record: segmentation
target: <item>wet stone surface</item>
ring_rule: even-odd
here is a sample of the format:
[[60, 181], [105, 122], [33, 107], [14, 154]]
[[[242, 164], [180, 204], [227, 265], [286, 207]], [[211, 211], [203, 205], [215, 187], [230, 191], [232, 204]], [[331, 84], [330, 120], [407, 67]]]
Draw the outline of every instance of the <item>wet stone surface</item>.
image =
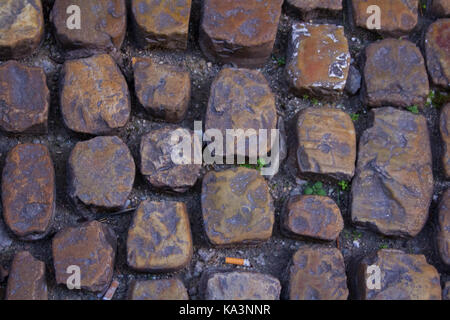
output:
[[214, 245], [227, 245], [243, 243], [253, 243], [267, 240], [272, 234], [272, 230], [274, 222], [274, 212], [273, 201], [266, 182], [257, 170], [240, 167], [238, 168], [230, 169], [220, 172], [208, 172], [203, 179], [202, 196], [202, 205], [203, 221], [206, 234], [210, 242]]
[[80, 270], [81, 289], [96, 292], [102, 291], [109, 286], [112, 279], [116, 254], [117, 240], [114, 231], [108, 226], [97, 221], [92, 221], [83, 223], [76, 227], [69, 227], [59, 232], [53, 237], [52, 246], [53, 259], [56, 281], [59, 284], [66, 285], [68, 278], [72, 273], [67, 272], [69, 266], [78, 266]]
[[450, 104], [446, 104], [443, 108], [441, 112], [439, 125], [441, 138], [443, 142], [442, 147], [442, 160], [443, 170], [446, 177], [450, 179]]
[[310, 94], [321, 96], [324, 95], [337, 95], [343, 92], [346, 84], [350, 62], [350, 54], [347, 40], [344, 33], [344, 27], [330, 24], [294, 23], [292, 28], [288, 51], [288, 63], [286, 67], [286, 77], [291, 88], [297, 95]]
[[251, 68], [258, 67], [264, 64], [271, 55], [277, 33], [277, 29], [281, 12], [282, 0], [249, 0], [245, 1], [223, 0], [205, 0], [203, 3], [203, 14], [200, 27], [199, 44], [204, 54], [208, 59], [216, 62], [229, 63], [235, 64], [239, 67], [247, 67]]
[[186, 289], [183, 283], [180, 279], [176, 278], [170, 279], [153, 280], [141, 281], [136, 281], [131, 285], [129, 293], [129, 299], [132, 300], [190, 300]]
[[45, 263], [36, 259], [27, 251], [22, 251], [17, 253], [14, 257], [8, 279], [6, 296], [6, 300], [48, 300], [48, 293], [45, 273], [46, 273]]
[[441, 259], [445, 264], [450, 265], [450, 189], [447, 189], [444, 193], [441, 200], [439, 208], [439, 215], [438, 220], [439, 224], [437, 238], [437, 243]]
[[413, 43], [407, 40], [390, 39], [387, 39], [371, 43], [366, 49], [366, 60], [364, 70], [365, 100], [368, 105], [372, 107], [394, 106], [401, 107], [406, 107], [414, 105], [422, 107], [426, 101], [429, 90], [428, 78], [423, 57], [418, 47]]
[[288, 281], [287, 298], [291, 300], [346, 300], [348, 296], [347, 282], [345, 271], [344, 259], [340, 251], [335, 248], [329, 248], [317, 246], [306, 246], [299, 249], [293, 256], [288, 272]]
[[10, 133], [18, 133], [41, 134], [47, 133], [50, 98], [50, 94], [46, 82], [46, 77], [44, 72], [41, 68], [35, 67], [29, 67], [14, 61], [8, 61], [0, 66], [0, 129]]
[[385, 235], [394, 236], [416, 236], [423, 227], [428, 217], [428, 211], [433, 191], [433, 181], [431, 151], [428, 130], [425, 118], [420, 115], [415, 115], [409, 112], [391, 108], [372, 109], [374, 117], [373, 126], [364, 132], [360, 140], [356, 174], [352, 184], [352, 199], [351, 210], [353, 223], [370, 227]]
[[450, 19], [440, 19], [430, 25], [425, 38], [425, 48], [428, 72], [434, 84], [446, 88], [450, 88]]
[[161, 118], [167, 122], [180, 122], [184, 119], [188, 110], [191, 94], [191, 81], [189, 73], [173, 66], [163, 65], [157, 64], [154, 60], [147, 58], [138, 58], [133, 60], [135, 91], [141, 105], [152, 115], [157, 118]]
[[[363, 259], [359, 265], [358, 276], [359, 299], [368, 300], [441, 300], [441, 290], [439, 274], [435, 268], [426, 262], [425, 256], [421, 255], [407, 254], [399, 250], [383, 249], [374, 254]], [[368, 289], [367, 285], [367, 268], [373, 265], [379, 267], [381, 272], [381, 289]]]
[[110, 133], [115, 129], [123, 127], [127, 124], [131, 111], [130, 98], [127, 83], [124, 77], [112, 58], [109, 55], [103, 54], [83, 59], [66, 61], [61, 72], [60, 96], [61, 110], [65, 125], [70, 129], [77, 132], [99, 135], [101, 134]]
[[55, 210], [55, 174], [52, 160], [49, 151], [44, 145], [36, 144], [20, 144], [12, 149], [7, 156], [2, 175], [2, 194], [3, 216], [5, 222], [11, 231], [17, 236], [24, 240], [36, 240], [42, 238], [47, 235], [53, 221]]
[[24, 58], [23, 57], [30, 55], [39, 47], [44, 35], [44, 21], [43, 10], [41, 0], [2, 0], [0, 3], [0, 60]]
[[76, 205], [80, 202], [86, 206], [98, 207], [112, 209], [124, 206], [133, 186], [135, 175], [135, 163], [126, 144], [119, 138], [114, 136], [112, 137], [97, 137], [90, 140], [77, 143], [70, 155], [68, 167], [69, 189], [69, 194]]
[[[126, 4], [125, 0], [56, 0], [50, 15], [50, 19], [55, 30], [55, 36], [60, 45], [65, 49], [72, 51], [75, 56], [87, 56], [95, 52], [108, 52], [120, 49], [126, 34], [127, 22]], [[71, 27], [76, 20], [68, 18], [77, 11], [67, 11], [74, 5], [80, 9], [80, 29]]]
[[160, 47], [168, 49], [179, 49], [183, 50], [187, 48], [190, 15], [192, 0], [132, 0], [131, 8], [135, 38], [138, 44], [142, 47], [149, 48]]
[[281, 288], [279, 280], [271, 276], [266, 274], [247, 272], [236, 272], [213, 273], [209, 275], [205, 275], [207, 278], [206, 282], [205, 295], [205, 300], [279, 300]]
[[[189, 188], [193, 187], [200, 175], [201, 164], [194, 164], [195, 159], [194, 154], [195, 151], [191, 143], [191, 156], [182, 159], [188, 163], [175, 163], [173, 158], [176, 151], [175, 145], [179, 143], [179, 139], [188, 139], [188, 141], [194, 141], [194, 132], [180, 127], [167, 126], [163, 128], [154, 130], [142, 137], [140, 149], [141, 161], [141, 166], [140, 171], [145, 178], [153, 187], [161, 189], [169, 189], [178, 192], [186, 192]], [[171, 140], [176, 136], [181, 137], [175, 141]], [[200, 142], [197, 147], [200, 149]]]
[[144, 201], [140, 205], [135, 213], [128, 232], [127, 245], [127, 260], [130, 267], [139, 271], [154, 272], [170, 272], [179, 270], [185, 267], [191, 260], [193, 249], [192, 238], [188, 213], [185, 204], [181, 202], [160, 202]]

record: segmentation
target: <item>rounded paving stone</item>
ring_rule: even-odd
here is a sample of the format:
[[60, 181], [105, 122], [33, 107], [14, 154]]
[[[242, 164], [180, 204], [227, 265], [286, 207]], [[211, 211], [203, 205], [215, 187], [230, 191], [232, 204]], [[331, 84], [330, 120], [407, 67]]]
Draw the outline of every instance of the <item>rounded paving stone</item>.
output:
[[331, 198], [322, 196], [308, 195], [303, 196], [295, 196], [289, 199], [283, 218], [283, 228], [293, 235], [299, 236], [303, 236], [316, 239], [329, 241], [336, 240], [344, 227], [344, 222], [339, 208]]
[[68, 61], [64, 64], [61, 75], [61, 90], [60, 95], [61, 109], [65, 125], [70, 129], [77, 132], [99, 135], [109, 133], [118, 128], [124, 127], [127, 123], [130, 116], [131, 108], [130, 98], [127, 83], [120, 70], [110, 55], [103, 54], [87, 58]]
[[347, 281], [346, 277], [344, 259], [340, 251], [335, 248], [331, 248], [315, 246], [303, 246], [294, 254], [288, 270], [288, 287], [287, 291], [288, 299], [293, 300], [346, 300], [348, 296]]
[[205, 300], [279, 300], [281, 288], [279, 280], [271, 276], [266, 274], [246, 272], [226, 272], [222, 273], [214, 273], [207, 276], [205, 294]]
[[291, 35], [288, 50], [288, 62], [286, 66], [286, 75], [289, 85], [296, 95], [302, 95], [306, 93], [319, 96], [326, 95], [337, 95], [342, 93], [346, 85], [351, 59], [347, 40], [344, 33], [344, 27], [330, 24], [295, 23], [292, 27]]
[[46, 268], [44, 262], [36, 259], [27, 251], [19, 251], [14, 257], [8, 279], [6, 294], [6, 300], [48, 300], [48, 293], [45, 272]]
[[434, 84], [440, 86], [445, 89], [450, 87], [450, 19], [440, 19], [431, 24], [427, 32], [425, 40], [425, 48], [428, 72]]
[[108, 226], [99, 222], [94, 220], [94, 221], [83, 223], [76, 227], [71, 227], [64, 229], [56, 234], [52, 241], [52, 251], [56, 282], [65, 286], [69, 277], [73, 274], [74, 271], [68, 272], [68, 267], [73, 266], [78, 266], [80, 270], [81, 289], [96, 292], [102, 291], [108, 287], [112, 279], [113, 274], [117, 243], [117, 239], [113, 230]]
[[200, 47], [206, 57], [210, 60], [225, 63], [232, 63], [240, 67], [248, 67], [252, 68], [262, 66], [268, 59], [271, 55], [277, 32], [278, 24], [281, 13], [282, 0], [248, 0], [244, 1], [224, 0], [204, 0], [203, 7], [199, 38]]
[[450, 265], [450, 188], [444, 192], [439, 208], [439, 212], [438, 225], [439, 223], [437, 238], [437, 242], [440, 255], [441, 259], [445, 264]]
[[450, 17], [450, 2], [447, 0], [433, 0], [432, 3], [432, 10], [434, 14], [440, 17]]
[[0, 3], [0, 59], [18, 59], [30, 55], [39, 47], [44, 35], [44, 21], [43, 10], [41, 0], [2, 0]]
[[132, 0], [131, 6], [134, 30], [137, 43], [142, 47], [147, 48], [161, 47], [171, 49], [178, 49], [183, 50], [187, 48], [190, 15], [192, 0]]
[[253, 243], [267, 240], [271, 237], [274, 221], [274, 210], [273, 201], [269, 191], [267, 183], [257, 170], [239, 167], [219, 172], [210, 171], [206, 174], [203, 180], [202, 193], [201, 197], [202, 203], [203, 222], [207, 237], [212, 244], [217, 245], [229, 245], [241, 243]]
[[55, 210], [55, 173], [53, 163], [48, 150], [44, 145], [36, 144], [20, 144], [15, 147], [8, 153], [3, 171], [2, 180], [2, 194], [3, 216], [6, 224], [13, 233], [24, 240], [35, 240], [40, 239], [46, 236], [50, 228], [53, 221]]
[[321, 13], [331, 14], [335, 14], [339, 12], [343, 9], [342, 0], [288, 0], [285, 2], [288, 6], [288, 7], [293, 9], [297, 12], [301, 14], [303, 21], [307, 21], [315, 17]]
[[356, 173], [352, 183], [352, 202], [351, 206], [352, 220], [355, 224], [369, 227], [387, 236], [414, 237], [421, 231], [428, 217], [428, 212], [433, 192], [433, 185], [432, 160], [430, 142], [426, 119], [421, 115], [415, 115], [410, 112], [388, 107], [384, 108], [372, 109], [373, 125], [363, 133], [360, 139], [358, 159]]
[[[63, 48], [67, 50], [77, 50], [83, 57], [98, 51], [110, 51], [120, 49], [126, 34], [127, 18], [126, 5], [124, 0], [56, 0], [50, 15], [50, 19], [53, 24], [56, 38]], [[68, 10], [73, 5], [77, 6], [80, 10], [80, 29], [69, 28], [73, 11], [71, 11], [69, 15]]]
[[401, 107], [408, 107], [414, 105], [421, 107], [425, 104], [429, 91], [428, 75], [427, 74], [423, 57], [418, 47], [413, 43], [407, 40], [390, 39], [386, 39], [370, 44], [366, 49], [366, 61], [364, 69], [364, 86], [365, 92], [364, 97], [367, 104], [372, 107], [394, 106]]
[[129, 295], [129, 300], [190, 300], [186, 289], [182, 281], [176, 278], [171, 279], [154, 280], [140, 281], [135, 281], [131, 284], [128, 295]]
[[171, 272], [179, 270], [183, 268], [190, 262], [193, 252], [193, 245], [188, 213], [184, 203], [168, 201], [165, 202], [143, 201], [135, 212], [132, 222], [128, 231], [127, 248], [127, 261], [129, 266], [138, 271], [157, 272]]
[[8, 61], [0, 66], [0, 129], [12, 133], [23, 133], [40, 134], [47, 133], [47, 127], [50, 99], [50, 94], [46, 82], [46, 77], [44, 72], [41, 68], [25, 66], [15, 61]]
[[135, 164], [127, 145], [119, 138], [114, 136], [112, 137], [97, 137], [90, 140], [77, 143], [71, 153], [69, 159], [68, 178], [69, 176], [69, 194], [76, 204], [80, 202], [85, 205], [89, 206], [113, 209], [124, 205], [132, 189], [135, 176]]
[[[439, 273], [432, 265], [428, 264], [424, 255], [419, 255], [407, 254], [399, 250], [387, 249], [378, 250], [374, 255], [364, 258], [359, 265], [357, 277], [358, 289], [358, 298], [365, 300], [441, 300], [441, 290]], [[374, 273], [367, 268], [370, 266], [378, 267], [380, 271], [381, 289], [368, 289], [367, 283], [372, 279], [367, 279]]]
[[443, 141], [443, 145], [442, 160], [443, 170], [446, 177], [448, 180], [450, 177], [450, 104], [446, 104], [443, 108], [441, 112], [440, 119], [440, 134]]
[[178, 69], [177, 67], [158, 64], [150, 58], [133, 58], [134, 80], [136, 94], [140, 103], [149, 113], [155, 117], [163, 119], [167, 122], [180, 122], [185, 118], [188, 109], [191, 96], [191, 82], [189, 73]]
[[[183, 139], [186, 137], [193, 143], [195, 137], [193, 131], [177, 127], [168, 126], [160, 129], [154, 130], [142, 137], [140, 148], [141, 162], [141, 166], [140, 170], [142, 174], [149, 183], [156, 188], [169, 189], [178, 192], [185, 192], [195, 184], [200, 174], [202, 164], [193, 164], [194, 160], [194, 150], [191, 150], [191, 157], [186, 159], [190, 164], [175, 164], [172, 158], [176, 150], [174, 146], [180, 142], [178, 140], [174, 141], [172, 140], [175, 134]], [[198, 146], [201, 148], [199, 142]]]
[[445, 284], [442, 294], [443, 301], [444, 300], [450, 300], [450, 281], [447, 281]]

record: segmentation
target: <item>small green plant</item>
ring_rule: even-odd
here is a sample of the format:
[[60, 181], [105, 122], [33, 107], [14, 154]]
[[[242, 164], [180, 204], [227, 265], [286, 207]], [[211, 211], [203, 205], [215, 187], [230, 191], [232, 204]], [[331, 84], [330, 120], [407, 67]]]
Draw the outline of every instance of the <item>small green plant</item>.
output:
[[256, 165], [248, 164], [240, 164], [241, 167], [249, 168], [250, 169], [256, 169], [260, 171], [266, 164], [264, 159], [263, 158], [259, 158]]
[[351, 120], [355, 122], [359, 120], [360, 114], [356, 113], [352, 113], [351, 115], [350, 113]]
[[347, 191], [349, 188], [349, 183], [347, 181], [343, 180], [342, 180], [338, 182], [338, 185], [342, 191]]
[[324, 188], [323, 187], [323, 183], [319, 181], [311, 185], [309, 185], [305, 188], [304, 193], [306, 195], [315, 195], [326, 196], [327, 194]]
[[418, 114], [419, 112], [418, 106], [417, 105], [413, 105], [406, 108], [406, 109], [412, 113], [414, 114]]
[[380, 243], [379, 249], [385, 249], [389, 248], [388, 244], [384, 243], [382, 243], [381, 245]]
[[362, 235], [362, 233], [355, 230], [354, 232], [353, 230], [353, 240], [355, 241], [361, 239]]
[[286, 65], [286, 61], [285, 58], [279, 57], [274, 56], [276, 55], [272, 55], [272, 59], [277, 63], [279, 67]]
[[427, 106], [431, 107], [440, 108], [445, 104], [450, 101], [450, 96], [446, 94], [444, 94], [439, 91], [431, 90], [428, 95], [426, 103]]
[[319, 105], [319, 100], [315, 98], [314, 98], [310, 101], [312, 101], [313, 105]]
[[306, 94], [304, 94], [303, 97], [304, 100], [308, 100], [309, 98], [310, 97]]

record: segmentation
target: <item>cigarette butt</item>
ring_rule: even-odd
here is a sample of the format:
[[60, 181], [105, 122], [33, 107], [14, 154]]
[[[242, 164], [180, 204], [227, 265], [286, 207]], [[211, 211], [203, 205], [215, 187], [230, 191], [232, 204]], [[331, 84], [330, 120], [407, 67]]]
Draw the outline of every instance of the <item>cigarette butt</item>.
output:
[[103, 297], [103, 300], [112, 300], [113, 297], [119, 285], [119, 282], [117, 280], [113, 280], [113, 281]]
[[225, 260], [225, 263], [230, 264], [239, 265], [249, 267], [251, 267], [250, 261], [248, 259], [244, 259], [236, 258], [227, 257]]

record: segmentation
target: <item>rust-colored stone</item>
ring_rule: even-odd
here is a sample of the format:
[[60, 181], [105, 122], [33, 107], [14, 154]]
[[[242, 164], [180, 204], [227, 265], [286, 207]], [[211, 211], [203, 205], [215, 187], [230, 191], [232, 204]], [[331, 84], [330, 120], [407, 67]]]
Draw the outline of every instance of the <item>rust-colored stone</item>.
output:
[[235, 271], [235, 272], [214, 273], [208, 276], [206, 281], [205, 298], [207, 300], [279, 300], [281, 288], [279, 280], [269, 275], [260, 273], [242, 272]]
[[148, 48], [161, 47], [171, 49], [178, 49], [183, 50], [187, 48], [190, 13], [192, 0], [133, 0], [131, 5], [134, 30], [137, 43], [142, 47]]
[[431, 24], [427, 32], [425, 40], [425, 48], [428, 72], [434, 84], [440, 86], [445, 89], [450, 87], [450, 18], [448, 19], [440, 19]]
[[298, 119], [297, 126], [298, 147], [297, 154], [298, 165], [300, 170], [300, 175], [309, 175], [321, 177], [329, 177], [338, 180], [344, 179], [349, 180], [353, 177], [355, 169], [356, 153], [356, 134], [354, 125], [349, 115], [340, 110], [331, 108], [309, 108], [303, 110], [300, 114]]
[[55, 209], [55, 174], [52, 160], [49, 151], [44, 145], [36, 144], [19, 144], [8, 153], [3, 171], [2, 180], [2, 193], [3, 215], [5, 222], [11, 231], [19, 237], [25, 240], [35, 240], [45, 237], [51, 226], [53, 220]]
[[[86, 56], [98, 51], [110, 51], [120, 49], [126, 34], [127, 17], [125, 0], [56, 0], [50, 15], [50, 19], [53, 24], [55, 31], [55, 37], [65, 50], [78, 50], [82, 56]], [[73, 12], [67, 13], [68, 8], [73, 5], [79, 6], [80, 12], [80, 29], [68, 29], [69, 17], [73, 15]]]
[[131, 107], [129, 93], [127, 83], [120, 70], [110, 55], [103, 54], [87, 58], [68, 61], [64, 64], [61, 77], [61, 95], [60, 93], [62, 115], [66, 126], [70, 129], [77, 132], [93, 134], [104, 134], [109, 133], [114, 129], [124, 127], [128, 121], [130, 115]]
[[48, 300], [48, 295], [45, 273], [45, 263], [36, 259], [27, 251], [22, 251], [17, 253], [14, 257], [8, 279], [6, 295], [6, 300]]
[[315, 246], [303, 246], [294, 255], [288, 270], [289, 274], [289, 279], [287, 295], [290, 300], [346, 300], [348, 296], [347, 281], [345, 271], [344, 259], [340, 251], [335, 248], [331, 248]]
[[281, 13], [282, 0], [248, 0], [244, 1], [226, 0], [205, 0], [203, 4], [203, 12], [200, 29], [199, 43], [202, 50], [206, 57], [211, 60], [224, 63], [233, 63], [240, 67], [258, 67], [263, 65], [271, 55], [277, 32], [278, 24]]
[[322, 240], [335, 241], [344, 227], [343, 219], [339, 208], [331, 198], [323, 196], [306, 195], [304, 196], [296, 196], [289, 199], [283, 218], [283, 227], [290, 233], [297, 236], [303, 236]]
[[2, 0], [0, 3], [0, 59], [18, 59], [30, 55], [39, 47], [44, 35], [44, 21], [43, 10], [41, 0]]
[[0, 129], [13, 133], [25, 133], [42, 134], [47, 132], [47, 124], [49, 108], [50, 94], [46, 82], [46, 77], [44, 72], [41, 68], [22, 65], [15, 61], [8, 61], [0, 66]]
[[193, 246], [188, 213], [185, 204], [181, 202], [159, 202], [143, 201], [135, 212], [132, 223], [128, 232], [127, 247], [127, 260], [130, 267], [139, 271], [158, 272], [172, 272], [183, 268], [190, 262], [193, 251]]
[[[261, 72], [255, 70], [231, 68], [224, 68], [215, 79], [211, 87], [211, 91], [206, 114], [205, 125], [205, 139], [214, 140], [208, 129], [215, 129], [220, 130], [224, 139], [223, 150], [215, 149], [215, 154], [219, 156], [233, 154], [230, 147], [234, 147], [234, 154], [241, 156], [246, 156], [253, 155], [252, 158], [256, 158], [256, 154], [259, 148], [258, 134], [260, 129], [267, 129], [267, 147], [268, 153], [271, 149], [271, 130], [277, 128], [277, 115], [274, 95], [271, 90], [266, 79]], [[226, 138], [227, 134], [226, 129], [243, 130], [243, 134], [237, 134], [237, 138], [241, 139], [245, 139], [245, 151], [237, 149], [238, 139]], [[255, 137], [258, 145], [248, 143]], [[229, 149], [226, 144], [227, 140], [231, 141]]]
[[[359, 299], [368, 300], [441, 300], [441, 290], [439, 273], [432, 265], [428, 264], [424, 255], [407, 254], [399, 250], [387, 249], [382, 249], [374, 254], [363, 259], [359, 266], [357, 275], [358, 289], [358, 295]], [[380, 268], [381, 289], [369, 289], [367, 285], [369, 278], [374, 272], [366, 269], [370, 266], [375, 266]]]
[[219, 172], [210, 171], [206, 174], [203, 180], [202, 193], [202, 208], [205, 231], [211, 243], [215, 245], [230, 245], [240, 243], [251, 243], [265, 241], [271, 237], [274, 220], [274, 208], [272, 198], [269, 192], [267, 183], [257, 170], [239, 167]]
[[134, 281], [131, 285], [129, 292], [129, 299], [132, 300], [190, 300], [186, 289], [182, 281], [177, 278], [173, 278], [171, 279], [152, 280], [142, 281]]
[[444, 193], [441, 200], [439, 208], [439, 216], [438, 220], [439, 224], [439, 230], [437, 236], [437, 242], [440, 255], [442, 260], [445, 264], [450, 265], [450, 189], [447, 189]]
[[[185, 192], [195, 184], [200, 174], [201, 164], [194, 164], [194, 150], [191, 150], [191, 157], [186, 159], [191, 164], [180, 164], [174, 163], [172, 158], [175, 151], [174, 146], [180, 142], [177, 140], [172, 140], [175, 134], [182, 139], [188, 138], [193, 143], [195, 137], [193, 131], [177, 127], [168, 126], [163, 128], [154, 130], [142, 137], [140, 148], [141, 162], [141, 173], [151, 185], [157, 188], [170, 189], [177, 192]], [[198, 142], [198, 148], [201, 148], [200, 142]], [[198, 158], [202, 157], [199, 153]]]
[[342, 0], [288, 0], [285, 2], [289, 8], [291, 8], [302, 16], [302, 20], [306, 21], [316, 17], [321, 13], [326, 13], [335, 14], [339, 12], [343, 9], [342, 4]]
[[433, 0], [432, 3], [432, 8], [433, 14], [434, 14], [440, 17], [450, 17], [450, 2], [447, 0]]
[[372, 110], [374, 118], [372, 127], [365, 131], [360, 140], [359, 150], [356, 174], [352, 184], [352, 219], [354, 223], [371, 227], [385, 235], [392, 236], [416, 236], [424, 226], [428, 216], [428, 211], [432, 196], [433, 188], [432, 160], [430, 142], [426, 119], [421, 115], [415, 115], [409, 112], [387, 107]]
[[375, 31], [395, 37], [407, 34], [414, 29], [418, 21], [418, 14], [419, 0], [399, 0], [395, 1], [389, 0], [352, 0], [353, 6], [353, 14], [356, 25], [362, 28], [369, 29], [368, 24], [369, 18], [374, 14], [370, 9], [368, 13], [368, 7], [372, 5], [376, 5], [380, 8], [381, 20], [380, 29], [372, 29]]
[[443, 108], [441, 112], [440, 119], [440, 132], [443, 143], [442, 161], [443, 169], [445, 175], [447, 179], [450, 178], [450, 104], [446, 104]]
[[72, 151], [69, 158], [69, 194], [76, 203], [80, 202], [87, 206], [115, 209], [124, 205], [132, 189], [135, 176], [135, 164], [127, 145], [119, 138], [114, 136], [110, 137], [97, 137], [87, 141], [78, 142]]
[[155, 62], [150, 58], [133, 58], [133, 62], [135, 89], [139, 101], [149, 113], [155, 117], [163, 119], [168, 122], [179, 122], [184, 119], [188, 109], [191, 95], [191, 82], [189, 73], [181, 70], [173, 66], [161, 65]]
[[286, 68], [286, 74], [290, 87], [296, 94], [300, 95], [307, 93], [320, 96], [323, 95], [334, 95], [341, 94], [345, 87], [350, 65], [350, 54], [347, 40], [344, 33], [344, 28], [341, 26], [325, 24], [295, 23], [292, 28], [290, 41], [288, 49], [288, 62]]
[[407, 40], [386, 39], [370, 44], [366, 49], [366, 61], [364, 70], [365, 100], [368, 105], [374, 107], [392, 106], [405, 107], [416, 105], [421, 107], [425, 104], [429, 91], [428, 75], [427, 74], [423, 57], [418, 47], [413, 43]]
[[117, 240], [114, 231], [108, 226], [99, 222], [94, 220], [94, 221], [84, 223], [76, 227], [71, 227], [64, 229], [56, 234], [52, 241], [52, 250], [56, 281], [59, 284], [66, 285], [69, 277], [73, 274], [73, 270], [68, 273], [68, 266], [78, 266], [80, 270], [81, 289], [97, 292], [102, 291], [108, 287], [112, 279], [116, 252]]

